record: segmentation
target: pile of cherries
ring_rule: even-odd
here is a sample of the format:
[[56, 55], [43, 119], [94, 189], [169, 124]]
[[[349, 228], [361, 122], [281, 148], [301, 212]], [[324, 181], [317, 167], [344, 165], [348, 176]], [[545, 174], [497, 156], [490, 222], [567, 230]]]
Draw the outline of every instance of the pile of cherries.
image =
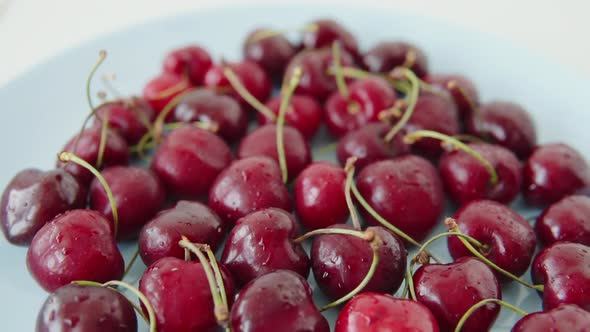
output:
[[[0, 223], [6, 239], [16, 245], [29, 245], [26, 261], [32, 277], [50, 294], [37, 317], [37, 331], [137, 331], [136, 311], [150, 325], [150, 331], [330, 331], [328, 323], [320, 311], [340, 309], [334, 331], [489, 331], [503, 306], [524, 315], [511, 331], [590, 331], [590, 167], [578, 151], [563, 143], [538, 144], [533, 119], [520, 105], [505, 101], [480, 102], [475, 85], [465, 76], [430, 73], [426, 55], [412, 43], [386, 40], [363, 53], [352, 33], [333, 20], [321, 19], [301, 28], [301, 42], [293, 44], [281, 30], [258, 29], [249, 34], [243, 45], [244, 60], [238, 62], [214, 61], [203, 47], [189, 46], [173, 50], [164, 57], [162, 73], [146, 84], [141, 97], [116, 97], [95, 107], [90, 97], [92, 125], [85, 126], [64, 147], [53, 170], [26, 169], [18, 173], [7, 186], [1, 200]], [[502, 285], [517, 282], [542, 296], [543, 312], [527, 313], [502, 300]], [[124, 281], [127, 268], [116, 242], [137, 240], [138, 255], [148, 267], [136, 287]], [[339, 164], [313, 160], [310, 145], [323, 123], [336, 142], [320, 151], [335, 150]], [[521, 192], [528, 205], [544, 209], [533, 224], [508, 206]], [[445, 237], [454, 262], [441, 262], [427, 245]], [[310, 270], [322, 293], [334, 302], [318, 309], [307, 281]], [[447, 196], [459, 208], [453, 218], [442, 218]], [[443, 219], [449, 231], [424, 240]], [[519, 278], [531, 267], [533, 285]], [[128, 299], [124, 288], [137, 295], [142, 305]], [[141, 158], [149, 160], [150, 168], [137, 167]], [[311, 241], [309, 253], [301, 244]], [[213, 253], [221, 249], [219, 262]]]

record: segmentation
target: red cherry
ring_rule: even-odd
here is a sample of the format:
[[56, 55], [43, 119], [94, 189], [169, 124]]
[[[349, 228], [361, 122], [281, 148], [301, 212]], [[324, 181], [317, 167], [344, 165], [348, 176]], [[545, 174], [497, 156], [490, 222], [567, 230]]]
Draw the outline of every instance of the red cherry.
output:
[[127, 299], [116, 291], [106, 287], [84, 286], [68, 284], [59, 288], [46, 299], [37, 317], [36, 331], [42, 332], [59, 331], [76, 331], [99, 332], [105, 331], [120, 332], [132, 332], [137, 331], [137, 319], [133, 307]]
[[[97, 115], [102, 119], [108, 115], [108, 122], [109, 128], [115, 129], [125, 140], [130, 145], [136, 145], [142, 137], [148, 130], [146, 125], [152, 123], [155, 118], [155, 113], [151, 106], [142, 98], [133, 98], [121, 100], [115, 103], [108, 103], [100, 106], [97, 110]], [[97, 117], [93, 124], [94, 127], [102, 127], [102, 122]]]
[[406, 42], [382, 42], [378, 44], [365, 53], [362, 60], [364, 66], [370, 71], [376, 73], [385, 73], [390, 71], [399, 66], [405, 66], [412, 70], [419, 77], [425, 77], [428, 72], [428, 62], [424, 53], [414, 45]]
[[41, 227], [58, 215], [72, 209], [83, 208], [86, 203], [86, 196], [87, 190], [69, 173], [61, 169], [49, 171], [43, 171], [36, 169], [25, 169], [17, 174], [5, 188], [0, 205], [0, 226], [6, 239], [11, 243], [17, 245], [26, 245], [30, 243], [33, 237]]
[[526, 163], [523, 172], [524, 176], [523, 193], [527, 203], [537, 206], [547, 206], [569, 195], [573, 194], [578, 190], [590, 185], [590, 167], [579, 152], [567, 145], [558, 143], [540, 145], [533, 152]]
[[568, 196], [555, 203], [545, 210], [537, 220], [535, 225], [535, 229], [542, 244], [546, 246], [559, 241], [566, 241], [584, 244], [590, 247], [590, 196], [575, 195], [573, 196]]
[[283, 34], [278, 34], [260, 39], [257, 38], [262, 34], [273, 31], [265, 28], [260, 28], [251, 32], [244, 41], [243, 48], [243, 53], [245, 59], [256, 63], [264, 69], [268, 76], [279, 82], [290, 59], [294, 56], [297, 51], [296, 49]]
[[581, 244], [565, 242], [559, 242], [543, 249], [538, 253], [533, 262], [531, 270], [532, 279], [537, 284], [544, 284], [543, 301], [543, 306], [544, 310], [549, 310], [555, 308], [561, 304], [575, 304], [590, 312], [590, 274], [590, 247]]
[[[422, 240], [436, 224], [444, 208], [444, 195], [441, 181], [436, 170], [432, 164], [420, 157], [411, 155], [373, 163], [363, 169], [359, 174], [357, 180], [357, 185], [360, 193], [375, 210], [384, 218], [417, 241]], [[366, 222], [375, 226], [378, 221], [363, 211]]]
[[396, 298], [387, 294], [365, 292], [356, 296], [347, 303], [341, 311], [336, 321], [335, 332], [372, 332], [377, 331], [400, 332], [414, 331], [425, 332], [440, 332], [435, 318], [427, 307], [418, 302], [406, 299]]
[[[323, 112], [321, 105], [314, 99], [308, 96], [302, 95], [291, 95], [290, 104], [287, 109], [285, 116], [286, 123], [298, 130], [308, 140], [312, 139], [317, 132], [322, 122]], [[282, 97], [278, 96], [269, 100], [266, 105], [274, 114], [278, 116]], [[261, 114], [259, 114], [258, 119], [259, 124], [263, 125], [276, 122]]]
[[166, 187], [169, 194], [176, 197], [187, 198], [201, 197], [207, 194], [215, 178], [232, 161], [232, 154], [228, 145], [218, 136], [206, 130], [187, 125], [173, 131], [166, 137], [154, 156], [151, 166]]
[[[446, 91], [451, 95], [457, 107], [461, 119], [467, 119], [473, 111], [473, 106], [478, 106], [480, 102], [479, 95], [474, 83], [465, 76], [456, 74], [431, 74], [425, 78], [426, 82], [433, 86]], [[449, 88], [448, 84], [455, 81], [456, 88]]]
[[544, 312], [538, 312], [532, 313], [520, 319], [512, 329], [511, 332], [534, 332], [541, 331], [564, 332], [578, 331], [582, 332], [586, 332], [590, 331], [590, 312], [586, 311], [575, 305], [561, 304], [555, 308]]
[[124, 271], [124, 261], [114, 239], [112, 223], [96, 211], [86, 210], [70, 210], [58, 216], [39, 230], [33, 239], [27, 253], [27, 266], [34, 279], [48, 292], [52, 292], [60, 287], [77, 280], [86, 280], [100, 282], [104, 282], [121, 279]]
[[180, 76], [187, 75], [193, 85], [197, 86], [202, 84], [205, 73], [212, 65], [212, 60], [208, 52], [203, 48], [195, 45], [191, 45], [173, 50], [166, 55], [163, 62], [163, 71]]
[[[166, 73], [161, 73], [145, 85], [143, 92], [143, 97], [152, 107], [156, 112], [156, 114], [159, 114], [169, 102], [177, 96], [187, 91], [193, 87], [186, 77], [174, 74]], [[171, 120], [171, 115], [169, 114], [166, 118], [166, 120]]]
[[303, 46], [307, 49], [319, 49], [327, 47], [331, 47], [334, 42], [337, 41], [341, 43], [344, 49], [356, 59], [360, 58], [358, 43], [354, 36], [343, 26], [334, 20], [328, 19], [317, 19], [309, 25], [315, 25], [316, 29], [308, 29], [303, 33], [302, 42]]
[[[472, 306], [481, 300], [493, 298], [501, 299], [501, 289], [495, 275], [486, 264], [473, 257], [463, 257], [450, 264], [430, 264], [421, 266], [414, 274], [413, 278], [417, 300], [428, 307], [437, 320], [441, 331], [453, 331], [462, 316]], [[496, 304], [489, 304], [474, 312], [466, 321], [461, 331], [468, 332], [473, 331], [477, 332], [489, 330], [499, 314], [500, 306]]]
[[325, 318], [320, 314], [313, 301], [311, 290], [305, 279], [298, 274], [287, 270], [280, 270], [263, 275], [252, 281], [243, 288], [238, 295], [235, 303], [232, 308], [230, 316], [230, 327], [233, 332], [261, 332], [284, 331], [329, 332], [330, 328]]

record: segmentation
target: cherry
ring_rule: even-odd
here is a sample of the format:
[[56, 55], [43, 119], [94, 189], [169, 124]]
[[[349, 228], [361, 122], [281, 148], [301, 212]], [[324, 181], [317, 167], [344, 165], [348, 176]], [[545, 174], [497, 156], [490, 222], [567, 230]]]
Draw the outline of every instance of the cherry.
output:
[[[321, 105], [314, 99], [308, 96], [302, 95], [292, 95], [286, 114], [286, 123], [296, 129], [308, 140], [314, 137], [318, 130], [322, 122], [323, 112]], [[278, 115], [282, 98], [280, 95], [269, 100], [266, 104], [266, 106], [273, 114]], [[270, 118], [260, 113], [258, 117], [258, 122], [262, 125], [276, 122], [276, 118]]]
[[520, 158], [525, 159], [531, 154], [537, 143], [536, 131], [533, 119], [528, 112], [523, 109], [520, 105], [513, 103], [500, 101], [483, 104], [473, 113], [467, 118], [466, 125], [466, 129], [469, 134], [481, 137], [492, 142], [506, 147], [511, 150]]
[[346, 96], [342, 94], [342, 91], [336, 91], [327, 100], [325, 106], [327, 128], [333, 136], [340, 137], [349, 132], [360, 128], [371, 122], [375, 122], [379, 121], [378, 115], [382, 111], [392, 107], [397, 98], [395, 92], [385, 80], [379, 77], [366, 77], [368, 78], [356, 80], [348, 86], [348, 91]]
[[[422, 240], [436, 223], [444, 208], [444, 195], [440, 178], [434, 166], [426, 160], [417, 156], [409, 155], [387, 160], [376, 162], [365, 167], [359, 174], [357, 180], [358, 189], [361, 194], [368, 202], [381, 216], [416, 240]], [[374, 225], [378, 222], [369, 214], [365, 212], [365, 222]]]
[[212, 91], [207, 89], [201, 89], [186, 93], [182, 98], [176, 107], [173, 113], [173, 120], [180, 122], [189, 122], [200, 121], [206, 123], [215, 123], [218, 127], [217, 134], [229, 142], [234, 142], [240, 139], [247, 131], [247, 115], [238, 102], [232, 97], [223, 95], [219, 95]]
[[303, 34], [302, 41], [303, 47], [307, 49], [320, 49], [325, 47], [329, 47], [336, 41], [340, 42], [345, 50], [356, 59], [360, 59], [360, 54], [357, 41], [353, 35], [344, 27], [336, 21], [329, 19], [318, 19], [311, 23], [310, 26], [314, 26], [316, 29], [306, 29]]
[[[79, 137], [77, 135], [71, 138], [62, 150], [71, 152], [92, 165], [97, 164], [99, 154], [101, 137], [101, 127], [93, 127], [84, 130]], [[129, 161], [128, 145], [120, 135], [114, 131], [108, 129], [102, 163], [99, 167], [105, 167], [119, 165], [127, 165]], [[94, 176], [90, 172], [81, 166], [73, 163], [65, 163], [58, 161], [57, 163], [58, 167], [63, 167], [66, 171], [70, 173], [83, 185], [89, 185]]]
[[415, 72], [418, 77], [425, 77], [428, 73], [428, 62], [424, 53], [414, 45], [406, 42], [381, 42], [366, 52], [363, 57], [362, 61], [364, 66], [370, 71], [376, 73], [385, 73], [390, 71], [399, 66], [403, 66], [408, 68]]
[[238, 295], [230, 313], [230, 327], [233, 332], [261, 332], [282, 331], [330, 332], [330, 328], [327, 321], [318, 311], [312, 299], [312, 292], [305, 279], [298, 274], [288, 270], [279, 270], [258, 277], [245, 286]]
[[545, 248], [539, 252], [533, 261], [531, 272], [533, 281], [538, 284], [544, 284], [543, 301], [543, 306], [544, 310], [549, 310], [555, 308], [561, 304], [575, 304], [590, 312], [590, 274], [590, 247], [581, 244], [565, 242], [559, 242]]
[[86, 188], [80, 185], [78, 181], [69, 173], [61, 169], [46, 171], [35, 169], [26, 169], [16, 174], [4, 191], [0, 205], [0, 226], [7, 240], [11, 243], [17, 245], [26, 245], [30, 243], [33, 237], [41, 227], [58, 215], [72, 209], [83, 208], [86, 202]]
[[[423, 265], [413, 274], [413, 280], [417, 300], [426, 306], [436, 318], [441, 331], [453, 331], [462, 316], [475, 304], [482, 300], [492, 298], [501, 299], [501, 289], [495, 275], [486, 264], [475, 258], [469, 257], [463, 257], [450, 264], [431, 264]], [[474, 312], [465, 323], [461, 331], [488, 331], [500, 312], [500, 306], [496, 304], [489, 304]]]
[[209, 245], [214, 251], [219, 246], [224, 236], [224, 225], [219, 216], [205, 205], [198, 202], [184, 201], [179, 201], [174, 207], [160, 212], [141, 229], [138, 244], [140, 256], [146, 265], [150, 265], [159, 259], [165, 257], [175, 257], [181, 259], [184, 257], [184, 250], [177, 244], [184, 236], [194, 243], [203, 243]]
[[[177, 96], [191, 89], [193, 86], [189, 81], [187, 77], [175, 74], [167, 73], [166, 72], [160, 74], [147, 83], [143, 90], [143, 97], [152, 107], [156, 112], [156, 114], [159, 114], [169, 102]], [[168, 115], [166, 120], [170, 120], [172, 116]]]
[[276, 207], [288, 211], [292, 211], [292, 202], [288, 191], [282, 181], [281, 174], [278, 164], [273, 160], [267, 157], [250, 157], [235, 161], [222, 171], [215, 180], [209, 193], [209, 205], [224, 221], [234, 224], [238, 219], [256, 211], [272, 207]]
[[[153, 217], [164, 203], [166, 197], [164, 187], [160, 181], [152, 171], [138, 167], [134, 167], [114, 166], [103, 170], [101, 174], [109, 185], [113, 195], [120, 222], [118, 225], [118, 238], [123, 239], [128, 239], [136, 237], [139, 229]], [[103, 186], [96, 177], [91, 184], [89, 193], [90, 201], [90, 208], [99, 212], [108, 219], [113, 220], [112, 210], [108, 196]]]
[[46, 291], [51, 292], [64, 285], [76, 280], [88, 280], [102, 282], [122, 278], [124, 270], [124, 262], [120, 252], [116, 245], [112, 223], [96, 211], [88, 210], [71, 210], [60, 215], [42, 227], [33, 238], [27, 253], [27, 267], [34, 278]]
[[165, 185], [169, 194], [176, 197], [187, 198], [201, 197], [207, 194], [215, 178], [232, 161], [232, 154], [228, 145], [218, 136], [206, 130], [189, 125], [171, 131], [157, 151], [152, 162], [151, 167]]
[[[314, 277], [322, 292], [332, 299], [340, 298], [348, 294], [360, 284], [367, 274], [372, 263], [373, 251], [369, 242], [358, 237], [341, 234], [323, 234], [314, 238], [310, 253]], [[391, 232], [382, 227], [367, 227], [367, 231], [373, 232], [382, 242], [377, 252], [379, 263], [369, 283], [361, 291], [387, 293], [393, 293], [400, 287], [405, 275], [407, 252], [401, 240]], [[344, 229], [353, 230], [351, 226], [344, 224], [335, 224], [327, 229]]]
[[526, 163], [523, 172], [524, 177], [523, 192], [525, 199], [529, 204], [537, 206], [547, 206], [585, 187], [590, 185], [590, 167], [579, 152], [566, 144], [556, 143], [538, 146], [533, 152]]
[[541, 243], [546, 246], [559, 241], [566, 241], [584, 244], [590, 247], [590, 196], [575, 195], [568, 196], [555, 203], [545, 210], [539, 217], [536, 222], [535, 227], [536, 232]]
[[434, 87], [447, 91], [452, 97], [458, 110], [461, 119], [466, 119], [476, 110], [472, 109], [480, 104], [479, 95], [474, 83], [471, 80], [464, 76], [456, 74], [429, 74], [425, 79], [427, 83]]
[[[208, 281], [203, 265], [197, 262], [186, 261], [173, 257], [164, 257], [149, 266], [141, 278], [139, 284], [139, 289], [144, 294], [151, 304], [155, 313], [158, 331], [218, 331], [219, 327], [214, 311], [214, 304], [210, 288], [206, 286]], [[234, 290], [233, 281], [227, 271], [221, 264], [220, 268], [226, 293], [229, 299], [233, 298]]]
[[408, 331], [435, 332], [439, 331], [438, 325], [435, 318], [428, 308], [423, 305], [419, 302], [401, 298], [396, 298], [390, 295], [370, 292], [364, 292], [356, 296], [345, 305], [338, 316], [335, 327], [335, 332], [368, 332], [379, 331], [402, 332]]
[[271, 34], [272, 30], [264, 28], [260, 28], [251, 32], [246, 38], [243, 45], [243, 53], [245, 59], [256, 63], [265, 70], [269, 77], [279, 82], [290, 59], [294, 56], [297, 51], [296, 49], [283, 34], [274, 34], [267, 36], [263, 36], [266, 34]]
[[[116, 131], [124, 138], [128, 145], [134, 145], [138, 143], [143, 135], [147, 133], [149, 126], [155, 118], [155, 113], [151, 106], [142, 98], [133, 97], [128, 99], [123, 99], [112, 102], [106, 103], [98, 107], [96, 113], [100, 119], [106, 119], [108, 116], [108, 126]], [[93, 123], [93, 127], [102, 127], [102, 121], [97, 119]]]
[[521, 164], [515, 155], [509, 150], [501, 146], [483, 143], [473, 143], [468, 145], [472, 150], [478, 153], [491, 164], [497, 174], [497, 181], [493, 186], [490, 182], [490, 172], [481, 162], [468, 153], [462, 150], [455, 150], [444, 154], [441, 158], [439, 164], [439, 171], [447, 192], [455, 202], [461, 205], [480, 199], [489, 199], [504, 203], [509, 203], [519, 194], [522, 182]]
[[410, 150], [410, 146], [404, 143], [401, 135], [396, 135], [388, 144], [384, 139], [386, 135], [392, 127], [384, 123], [370, 123], [356, 130], [350, 132], [338, 140], [337, 153], [337, 157], [341, 165], [345, 164], [346, 160], [351, 157], [356, 157], [357, 161], [355, 165], [357, 169], [361, 170], [368, 165], [374, 162], [387, 159], [391, 159], [398, 156], [408, 154]]
[[514, 332], [532, 332], [541, 331], [564, 332], [578, 331], [583, 332], [590, 331], [590, 312], [586, 311], [575, 305], [566, 304], [562, 304], [550, 310], [543, 312], [535, 312], [524, 317], [518, 321], [511, 331]]
[[194, 45], [190, 45], [170, 51], [163, 60], [163, 71], [180, 76], [187, 76], [193, 85], [197, 86], [202, 84], [205, 73], [212, 65], [212, 60], [208, 52], [204, 48]]
[[[501, 268], [517, 276], [524, 274], [531, 262], [536, 244], [536, 240], [534, 231], [527, 221], [517, 213], [505, 205], [490, 200], [481, 200], [468, 203], [456, 213], [455, 219], [461, 233], [471, 236], [482, 243], [484, 247], [480, 249], [486, 258], [493, 262]], [[448, 240], [448, 248], [451, 255], [454, 259], [472, 254], [456, 236], [450, 236]], [[500, 282], [510, 281], [506, 276], [496, 273]]]

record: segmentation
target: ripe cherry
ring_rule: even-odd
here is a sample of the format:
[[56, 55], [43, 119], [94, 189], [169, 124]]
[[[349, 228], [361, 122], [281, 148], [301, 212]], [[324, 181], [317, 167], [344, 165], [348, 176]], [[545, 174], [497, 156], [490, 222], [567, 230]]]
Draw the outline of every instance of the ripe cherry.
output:
[[567, 332], [576, 331], [585, 332], [590, 331], [590, 312], [587, 311], [575, 305], [569, 304], [562, 304], [552, 309], [542, 312], [538, 312], [532, 313], [520, 319], [512, 329], [511, 332], [533, 332], [540, 331]]
[[[157, 114], [159, 114], [169, 102], [177, 96], [187, 91], [193, 87], [188, 78], [180, 75], [168, 73], [162, 73], [147, 83], [143, 90], [143, 98], [150, 104]], [[172, 116], [168, 115], [166, 120], [170, 120]]]
[[361, 58], [357, 41], [353, 35], [343, 26], [334, 20], [328, 19], [319, 19], [309, 24], [315, 26], [315, 29], [308, 29], [303, 33], [302, 42], [304, 48], [309, 49], [320, 49], [325, 47], [329, 47], [336, 41], [341, 43], [345, 51], [350, 54], [356, 59]]
[[541, 243], [546, 246], [559, 241], [566, 241], [584, 244], [590, 247], [590, 196], [574, 195], [568, 196], [555, 203], [548, 208], [540, 215], [535, 224], [535, 229]]
[[[243, 54], [245, 59], [256, 63], [264, 69], [268, 75], [275, 81], [280, 81], [287, 65], [290, 60], [295, 54], [297, 50], [283, 34], [274, 34], [271, 29], [260, 28], [251, 32], [244, 41], [243, 48]], [[263, 36], [266, 34], [271, 34], [271, 36]]]
[[479, 95], [474, 83], [465, 76], [456, 74], [430, 74], [424, 80], [432, 86], [440, 89], [446, 91], [449, 93], [456, 105], [461, 119], [465, 120], [476, 110], [472, 109], [480, 104]]
[[[120, 134], [124, 138], [128, 145], [133, 145], [137, 144], [143, 135], [147, 133], [149, 124], [153, 122], [155, 118], [155, 113], [150, 104], [142, 98], [133, 97], [128, 99], [122, 99], [115, 102], [106, 103], [98, 107], [96, 114], [101, 119], [108, 118], [108, 125]], [[97, 117], [93, 124], [94, 127], [102, 127], [102, 122]]]
[[393, 42], [383, 42], [379, 43], [364, 54], [362, 61], [365, 68], [374, 73], [385, 73], [390, 71], [399, 66], [403, 66], [408, 68], [415, 72], [418, 77], [425, 77], [428, 72], [428, 62], [424, 53], [414, 45], [406, 42]]
[[[293, 95], [291, 97], [289, 105], [285, 115], [286, 123], [296, 129], [308, 140], [312, 139], [317, 132], [321, 124], [323, 116], [323, 111], [321, 105], [314, 99], [308, 96], [302, 95]], [[273, 114], [278, 115], [282, 98], [280, 95], [269, 100], [266, 104], [267, 107]], [[258, 118], [258, 122], [262, 125], [276, 122], [276, 118], [270, 119], [266, 116], [259, 114]]]
[[198, 86], [202, 84], [205, 73], [212, 65], [212, 60], [208, 52], [202, 47], [195, 45], [190, 45], [170, 51], [163, 60], [163, 71], [180, 76], [187, 76], [193, 85]]

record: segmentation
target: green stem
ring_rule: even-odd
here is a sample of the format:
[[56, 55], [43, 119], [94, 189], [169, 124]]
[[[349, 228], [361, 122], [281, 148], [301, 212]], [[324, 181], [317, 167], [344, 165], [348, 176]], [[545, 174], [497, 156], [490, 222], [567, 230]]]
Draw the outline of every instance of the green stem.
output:
[[412, 263], [411, 263], [410, 267], [407, 271], [406, 269], [406, 280], [407, 288], [409, 289], [409, 293], [411, 297], [414, 301], [417, 301], [417, 298], [415, 292], [415, 288], [414, 288], [412, 272], [413, 268]]
[[422, 244], [415, 256], [417, 256], [421, 253], [426, 251], [424, 250], [435, 241], [441, 238], [451, 236], [456, 236], [464, 239], [472, 243], [478, 247], [479, 248], [485, 248], [485, 246], [479, 241], [474, 238], [469, 236], [465, 234], [449, 231], [447, 232], [440, 233], [432, 237]]
[[332, 49], [334, 66], [334, 71], [336, 82], [337, 87], [344, 100], [348, 101], [350, 96], [348, 88], [345, 81], [344, 76], [342, 72], [341, 59], [341, 49], [339, 41], [334, 41], [332, 45]]
[[102, 124], [101, 129], [99, 148], [96, 165], [96, 168], [101, 168], [103, 163], [104, 155], [105, 150], [108, 137], [109, 122], [110, 114], [110, 108], [107, 108], [103, 117], [101, 120]]
[[97, 62], [95, 63], [90, 72], [86, 82], [86, 93], [87, 101], [91, 111], [95, 109], [94, 105], [93, 104], [91, 93], [91, 83], [94, 76], [97, 70], [107, 57], [107, 52], [104, 50], [100, 50], [99, 53], [99, 58]]
[[239, 78], [229, 67], [225, 67], [223, 72], [225, 76], [234, 90], [252, 107], [267, 118], [274, 122], [277, 118], [276, 115], [265, 105], [258, 100], [247, 90], [241, 82]]
[[139, 246], [135, 251], [129, 262], [126, 267], [124, 273], [123, 277], [127, 276], [131, 269], [133, 265], [137, 259], [139, 255]]
[[523, 316], [528, 315], [528, 313], [517, 307], [511, 304], [496, 298], [490, 298], [479, 301], [468, 309], [463, 315], [458, 322], [454, 332], [460, 332], [462, 328], [468, 319], [475, 311], [484, 306], [490, 303], [494, 303], [505, 307]]
[[280, 107], [277, 120], [276, 129], [276, 136], [277, 154], [283, 182], [288, 183], [288, 172], [284, 141], [284, 129], [286, 112], [290, 102], [291, 97], [300, 81], [302, 74], [302, 70], [300, 67], [296, 67], [284, 90], [281, 99]]
[[327, 234], [337, 234], [354, 236], [362, 239], [367, 240], [371, 239], [372, 235], [370, 235], [365, 232], [354, 230], [335, 228], [324, 228], [322, 229], [317, 229], [309, 232], [293, 240], [294, 243], [300, 243], [307, 239], [316, 235]]
[[389, 143], [395, 136], [407, 123], [412, 115], [417, 103], [420, 89], [420, 85], [418, 79], [414, 73], [410, 70], [406, 68], [395, 68], [402, 72], [405, 77], [410, 81], [412, 88], [408, 95], [408, 106], [402, 117], [385, 136], [385, 141]]
[[345, 190], [345, 197], [346, 203], [350, 213], [353, 226], [356, 230], [361, 230], [360, 220], [355, 206], [352, 200], [351, 191], [351, 186], [354, 181], [354, 177], [355, 169], [354, 164], [358, 159], [355, 157], [350, 157], [347, 161], [344, 169], [346, 173]]
[[218, 264], [215, 256], [209, 245], [205, 245], [205, 249], [214, 272], [223, 307], [227, 311], [224, 313], [216, 313], [216, 315], [224, 315], [228, 316], [230, 312], [227, 312], [229, 305], [226, 292], [222, 274]]

